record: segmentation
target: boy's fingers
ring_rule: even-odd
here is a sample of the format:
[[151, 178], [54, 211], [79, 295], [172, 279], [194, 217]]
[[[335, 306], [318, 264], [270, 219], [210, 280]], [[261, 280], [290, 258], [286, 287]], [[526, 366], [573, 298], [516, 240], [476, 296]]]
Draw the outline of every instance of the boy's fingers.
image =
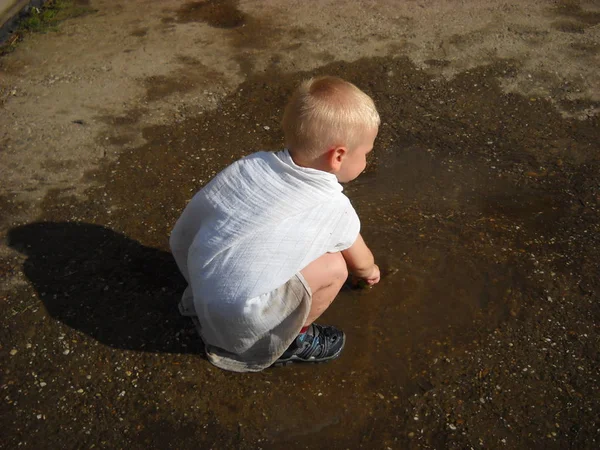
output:
[[380, 281], [380, 276], [379, 274], [375, 276], [364, 280], [370, 286], [372, 286], [376, 284]]

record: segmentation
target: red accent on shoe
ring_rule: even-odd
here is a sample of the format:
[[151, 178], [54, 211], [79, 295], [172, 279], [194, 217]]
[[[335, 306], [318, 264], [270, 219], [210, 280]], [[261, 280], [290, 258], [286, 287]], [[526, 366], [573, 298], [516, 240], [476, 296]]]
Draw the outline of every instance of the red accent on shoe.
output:
[[305, 333], [308, 330], [309, 326], [305, 326], [301, 328], [300, 333], [301, 334]]

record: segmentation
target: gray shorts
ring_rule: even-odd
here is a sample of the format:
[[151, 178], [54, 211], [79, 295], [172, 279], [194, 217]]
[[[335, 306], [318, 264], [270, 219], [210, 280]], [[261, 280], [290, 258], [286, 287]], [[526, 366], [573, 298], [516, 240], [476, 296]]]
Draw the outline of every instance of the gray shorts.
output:
[[[272, 365], [290, 345], [299, 333], [307, 318], [312, 304], [312, 291], [301, 273], [297, 273], [283, 285], [260, 297], [266, 296], [270, 303], [275, 306], [291, 302], [296, 306], [291, 313], [281, 314], [281, 320], [277, 326], [241, 354], [232, 353], [211, 344], [210, 330], [203, 330], [195, 310], [191, 288], [187, 288], [179, 305], [179, 310], [182, 315], [191, 317], [197, 330], [204, 342], [208, 360], [214, 365], [223, 369], [238, 372], [259, 371]], [[289, 312], [289, 307], [285, 308]]]

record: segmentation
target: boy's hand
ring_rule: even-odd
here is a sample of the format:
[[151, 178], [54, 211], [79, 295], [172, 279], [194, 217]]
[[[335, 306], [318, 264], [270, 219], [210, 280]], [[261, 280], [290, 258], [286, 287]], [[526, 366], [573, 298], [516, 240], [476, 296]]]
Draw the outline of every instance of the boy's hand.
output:
[[371, 269], [366, 273], [369, 275], [363, 276], [359, 276], [351, 274], [348, 281], [349, 285], [352, 289], [362, 289], [366, 288], [371, 287], [376, 284], [380, 281], [380, 271], [377, 265], [374, 264]]
[[370, 286], [372, 286], [376, 284], [380, 281], [381, 276], [379, 267], [375, 264], [373, 264], [371, 271], [368, 276], [365, 276], [361, 278]]

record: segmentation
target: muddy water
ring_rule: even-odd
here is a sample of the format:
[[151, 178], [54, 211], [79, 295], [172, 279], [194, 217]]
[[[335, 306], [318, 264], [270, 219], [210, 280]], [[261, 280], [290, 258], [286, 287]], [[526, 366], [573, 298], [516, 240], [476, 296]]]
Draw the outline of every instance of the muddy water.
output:
[[[368, 290], [344, 290], [320, 322], [340, 325], [349, 336], [343, 357], [327, 365], [286, 367], [257, 374], [229, 374], [211, 367], [201, 356], [191, 324], [176, 315], [176, 301], [184, 286], [166, 252], [169, 232], [188, 199], [217, 172], [236, 159], [257, 150], [281, 148], [278, 124], [286, 98], [306, 73], [254, 75], [217, 104], [216, 111], [143, 131], [148, 144], [124, 152], [118, 160], [87, 176], [98, 182], [83, 202], [56, 191], [46, 198], [43, 223], [12, 230], [11, 243], [30, 257], [24, 269], [53, 320], [67, 325], [91, 346], [87, 358], [73, 363], [93, 370], [98, 378], [113, 376], [114, 365], [140, 372], [136, 394], [118, 404], [117, 415], [129, 418], [118, 430], [135, 430], [136, 442], [171, 444], [175, 435], [178, 449], [201, 445], [275, 448], [327, 444], [332, 448], [408, 446], [418, 429], [430, 445], [445, 444], [445, 418], [437, 429], [431, 417], [414, 417], [412, 403], [435, 387], [465, 379], [459, 362], [496, 332], [528, 317], [528, 311], [548, 289], [565, 290], [582, 282], [576, 272], [587, 273], [587, 289], [594, 289], [598, 268], [588, 263], [599, 247], [591, 237], [598, 215], [598, 190], [588, 181], [598, 176], [598, 119], [581, 122], [562, 119], [546, 101], [501, 93], [498, 81], [519, 69], [507, 60], [463, 74], [448, 82], [418, 70], [405, 59], [373, 59], [324, 66], [318, 73], [340, 75], [356, 83], [374, 97], [384, 121], [367, 171], [345, 189], [362, 219], [363, 234], [385, 273], [380, 285]], [[93, 401], [102, 418], [93, 425], [99, 433], [113, 428], [112, 405]], [[490, 432], [476, 414], [468, 414], [471, 441]], [[133, 109], [130, 116], [114, 120], [135, 125], [139, 112]], [[114, 141], [127, 143], [127, 134], [115, 126]], [[46, 321], [47, 334], [57, 333]]]

